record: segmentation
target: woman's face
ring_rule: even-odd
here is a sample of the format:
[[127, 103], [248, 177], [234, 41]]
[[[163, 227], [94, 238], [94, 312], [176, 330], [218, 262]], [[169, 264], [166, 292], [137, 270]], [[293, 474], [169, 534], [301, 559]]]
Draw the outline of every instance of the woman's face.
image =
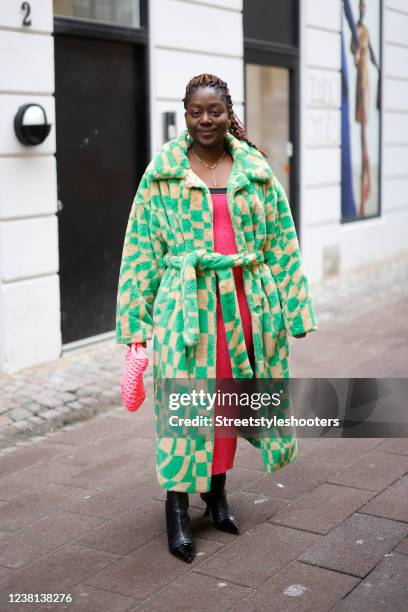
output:
[[212, 87], [208, 86], [206, 87], [201, 87], [192, 93], [189, 99], [185, 113], [186, 125], [191, 136], [194, 142], [204, 147], [213, 147], [221, 144], [230, 125], [226, 105], [222, 94]]

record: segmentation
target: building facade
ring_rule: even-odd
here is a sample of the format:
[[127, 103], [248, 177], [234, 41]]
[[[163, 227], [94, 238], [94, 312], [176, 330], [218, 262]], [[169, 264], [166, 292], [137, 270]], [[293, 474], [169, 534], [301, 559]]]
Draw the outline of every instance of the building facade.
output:
[[[408, 214], [408, 4], [403, 0], [377, 0], [361, 3], [357, 0], [139, 0], [33, 0], [27, 3], [5, 0], [0, 10], [0, 276], [0, 370], [8, 373], [57, 358], [65, 351], [90, 341], [113, 337], [116, 287], [123, 237], [132, 198], [146, 163], [157, 148], [184, 128], [183, 98], [186, 82], [196, 73], [213, 72], [228, 82], [237, 114], [246, 124], [250, 137], [267, 151], [271, 166], [286, 188], [299, 233], [306, 271], [314, 282], [392, 257], [406, 250]], [[39, 145], [21, 143], [14, 126], [16, 113], [29, 104], [44, 113], [51, 130]], [[361, 49], [357, 55], [352, 43], [358, 35]]]

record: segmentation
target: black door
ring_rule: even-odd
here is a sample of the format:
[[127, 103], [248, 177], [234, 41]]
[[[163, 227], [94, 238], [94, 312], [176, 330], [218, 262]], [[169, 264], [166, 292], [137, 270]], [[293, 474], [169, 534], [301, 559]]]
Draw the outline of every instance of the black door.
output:
[[56, 34], [55, 39], [55, 78], [58, 196], [60, 203], [59, 224], [60, 278], [62, 326], [63, 344], [114, 330], [117, 285], [123, 239], [132, 199], [146, 163], [147, 140], [145, 131], [146, 121], [146, 87], [144, 49], [132, 43]]

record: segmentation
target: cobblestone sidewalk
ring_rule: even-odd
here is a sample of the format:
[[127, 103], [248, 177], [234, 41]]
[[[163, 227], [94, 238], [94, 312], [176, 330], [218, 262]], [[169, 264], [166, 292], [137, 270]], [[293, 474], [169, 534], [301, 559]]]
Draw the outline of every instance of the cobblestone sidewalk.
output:
[[[109, 410], [121, 404], [119, 380], [123, 369], [125, 347], [116, 345], [113, 339], [78, 351], [65, 354], [61, 359], [38, 367], [23, 370], [13, 375], [0, 374], [0, 450], [29, 437], [42, 435], [59, 427]], [[313, 287], [313, 295], [316, 306], [320, 328], [324, 331], [327, 326], [339, 326], [359, 317], [369, 317], [375, 313], [386, 312], [388, 303], [404, 302], [408, 305], [408, 255], [386, 261], [383, 265], [371, 266], [358, 272], [329, 279], [323, 284]], [[152, 362], [152, 345], [148, 343], [147, 352], [150, 357], [149, 367], [146, 373], [146, 387], [151, 390]], [[333, 354], [326, 351], [323, 360], [317, 361], [322, 377], [325, 365], [332, 363]], [[307, 338], [302, 345], [295, 345], [300, 355], [308, 351], [312, 338]], [[297, 366], [295, 352], [294, 363], [297, 376], [316, 375]], [[349, 358], [339, 341], [336, 360]], [[316, 336], [313, 340], [313, 346], [320, 341]], [[325, 335], [313, 334], [325, 341]], [[331, 343], [336, 342], [335, 337], [331, 334]], [[315, 364], [309, 353], [309, 363]], [[321, 348], [317, 344], [315, 354]], [[349, 374], [336, 374], [343, 377]]]

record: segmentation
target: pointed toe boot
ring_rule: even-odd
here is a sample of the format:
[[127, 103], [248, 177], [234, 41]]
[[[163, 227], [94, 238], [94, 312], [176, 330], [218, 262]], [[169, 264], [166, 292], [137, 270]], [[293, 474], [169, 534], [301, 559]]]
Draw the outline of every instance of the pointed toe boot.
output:
[[187, 493], [182, 493], [171, 491], [167, 491], [166, 508], [166, 525], [167, 529], [168, 545], [170, 553], [188, 563], [192, 562], [195, 557], [196, 551], [196, 545], [192, 534], [189, 515], [188, 516], [189, 501]]

